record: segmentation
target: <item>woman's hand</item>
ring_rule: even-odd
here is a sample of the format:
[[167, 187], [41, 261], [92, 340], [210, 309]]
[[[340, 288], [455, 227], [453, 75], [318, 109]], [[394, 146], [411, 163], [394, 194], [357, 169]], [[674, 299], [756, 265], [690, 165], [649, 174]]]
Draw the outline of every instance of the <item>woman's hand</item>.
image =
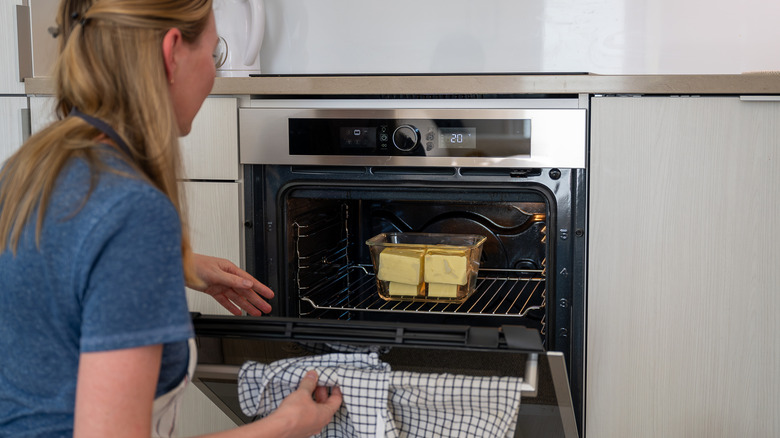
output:
[[273, 291], [231, 262], [225, 259], [198, 254], [192, 254], [196, 274], [204, 285], [187, 285], [192, 288], [210, 295], [226, 309], [235, 315], [240, 315], [243, 308], [251, 316], [258, 316], [271, 311], [271, 306], [262, 298], [271, 299], [274, 295]]
[[290, 437], [308, 437], [318, 434], [331, 420], [342, 404], [342, 393], [338, 387], [333, 387], [329, 396], [327, 387], [317, 385], [317, 372], [312, 370], [307, 373], [300, 381], [298, 389], [285, 398], [279, 406], [267, 419], [273, 422], [279, 421], [286, 426]]

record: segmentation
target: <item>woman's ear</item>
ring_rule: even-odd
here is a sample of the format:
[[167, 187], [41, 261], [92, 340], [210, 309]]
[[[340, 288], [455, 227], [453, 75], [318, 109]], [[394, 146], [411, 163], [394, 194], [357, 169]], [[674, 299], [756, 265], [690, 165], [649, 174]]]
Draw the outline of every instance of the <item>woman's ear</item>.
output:
[[182, 35], [180, 30], [176, 28], [173, 28], [167, 31], [163, 39], [162, 46], [164, 61], [168, 81], [171, 85], [174, 81], [174, 77], [177, 70], [177, 59], [183, 43]]

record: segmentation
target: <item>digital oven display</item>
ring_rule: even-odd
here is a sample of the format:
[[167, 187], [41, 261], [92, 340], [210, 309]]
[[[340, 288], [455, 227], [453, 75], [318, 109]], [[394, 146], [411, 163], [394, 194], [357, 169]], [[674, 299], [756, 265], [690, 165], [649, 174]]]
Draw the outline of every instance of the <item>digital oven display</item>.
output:
[[450, 128], [439, 128], [439, 147], [443, 149], [477, 149], [477, 129], [474, 127], [452, 127]]
[[340, 127], [340, 140], [342, 148], [349, 148], [372, 149], [376, 147], [376, 127]]

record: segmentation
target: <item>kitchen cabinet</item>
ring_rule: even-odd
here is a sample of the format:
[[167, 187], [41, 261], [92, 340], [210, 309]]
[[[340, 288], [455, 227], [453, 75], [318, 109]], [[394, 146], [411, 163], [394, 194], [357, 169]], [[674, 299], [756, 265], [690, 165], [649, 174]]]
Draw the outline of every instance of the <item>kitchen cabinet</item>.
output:
[[0, 163], [2, 163], [20, 147], [25, 140], [28, 122], [27, 119], [27, 99], [22, 96], [4, 96], [0, 98], [0, 126], [2, 126], [0, 138]]
[[0, 4], [0, 57], [3, 61], [0, 65], [0, 95], [13, 94], [20, 95], [24, 95], [24, 84], [19, 77], [18, 42], [16, 19], [16, 7], [23, 4], [23, 0], [3, 0]]
[[237, 99], [232, 97], [210, 97], [205, 101], [193, 122], [191, 132], [181, 140], [182, 156], [185, 179], [194, 180], [211, 180], [234, 181], [239, 180], [238, 137], [238, 108]]
[[[211, 97], [206, 100], [193, 122], [190, 134], [181, 140], [182, 157], [185, 181], [181, 183], [190, 224], [192, 244], [195, 252], [230, 260], [238, 266], [242, 266], [242, 232], [241, 209], [242, 189], [239, 181], [237, 99], [228, 97]], [[188, 290], [189, 310], [212, 314], [230, 314], [222, 307], [211, 297], [199, 292]]]
[[0, 164], [21, 146], [26, 137], [28, 127], [27, 100], [24, 94], [24, 83], [19, 79], [18, 58], [18, 48], [16, 28], [16, 6], [22, 4], [22, 0], [4, 0], [0, 5], [0, 59], [4, 60], [0, 65], [0, 130], [3, 134], [0, 138]]
[[[190, 134], [182, 139], [181, 144], [185, 180], [181, 184], [194, 252], [227, 259], [243, 268], [242, 252], [243, 232], [242, 209], [243, 188], [239, 177], [237, 99], [230, 97], [209, 97], [204, 103], [194, 121]], [[189, 385], [184, 392], [176, 436], [183, 437], [216, 432], [236, 427], [235, 423], [226, 415], [194, 385]], [[187, 288], [187, 299], [190, 310], [208, 314], [230, 314], [210, 296]]]
[[[185, 181], [180, 184], [186, 201], [187, 215], [189, 221], [193, 250], [198, 253], [228, 259], [238, 266], [242, 266], [241, 254], [242, 242], [242, 223], [240, 219], [240, 202], [243, 195], [241, 182], [201, 182]], [[188, 303], [191, 311], [196, 311], [206, 314], [231, 314], [211, 297], [203, 293], [188, 289]]]
[[757, 437], [780, 436], [780, 375], [776, 369], [780, 359], [780, 319], [776, 313], [780, 307], [780, 246], [780, 99], [752, 101], [733, 97], [594, 97], [591, 102], [591, 126], [588, 296], [587, 300], [586, 437]]

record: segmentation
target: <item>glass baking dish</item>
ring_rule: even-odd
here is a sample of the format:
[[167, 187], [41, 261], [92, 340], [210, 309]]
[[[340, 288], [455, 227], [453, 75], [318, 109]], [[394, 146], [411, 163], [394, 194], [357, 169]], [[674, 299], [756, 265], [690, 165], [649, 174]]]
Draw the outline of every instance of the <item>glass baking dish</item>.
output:
[[369, 247], [377, 283], [378, 294], [382, 299], [389, 300], [459, 303], [466, 300], [475, 290], [482, 249], [486, 236], [470, 234], [415, 233], [380, 233], [365, 242]]

